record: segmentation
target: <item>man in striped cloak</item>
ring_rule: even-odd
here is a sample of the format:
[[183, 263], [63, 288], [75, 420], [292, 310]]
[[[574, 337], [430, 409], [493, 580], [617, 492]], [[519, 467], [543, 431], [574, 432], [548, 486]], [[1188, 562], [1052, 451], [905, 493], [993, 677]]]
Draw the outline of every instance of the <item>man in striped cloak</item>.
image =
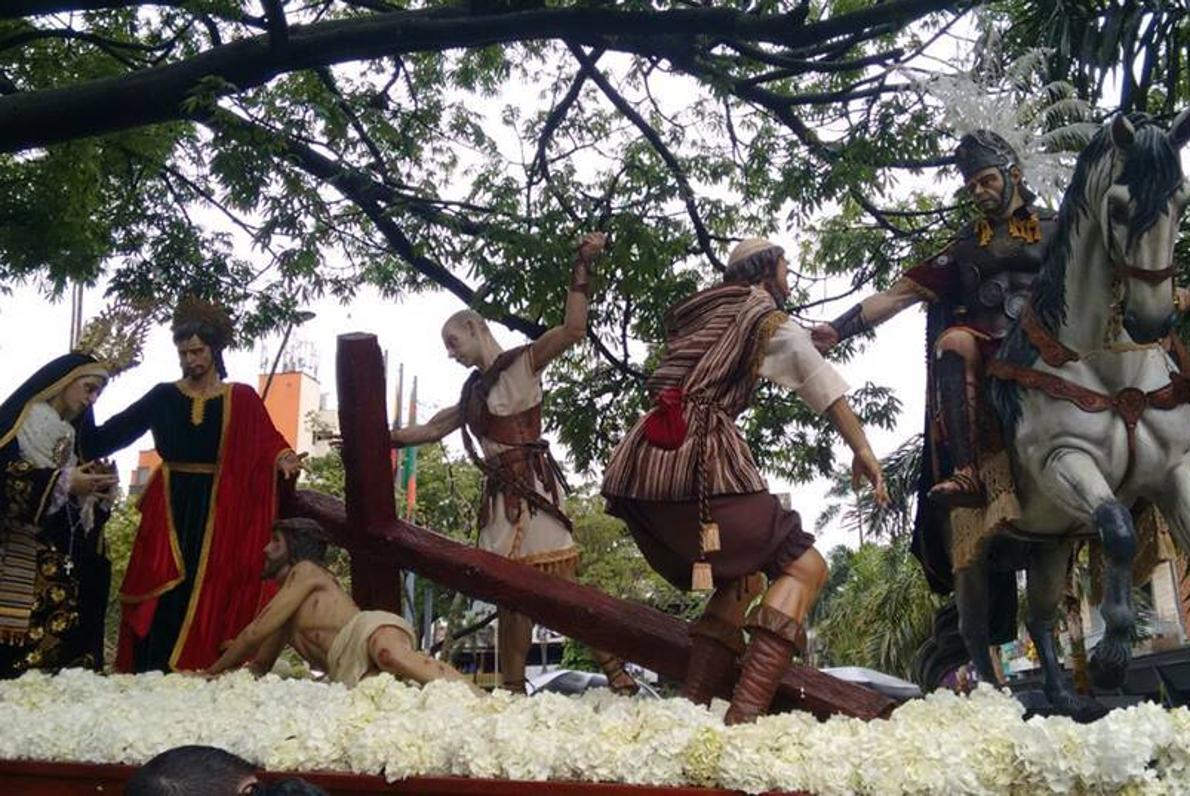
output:
[[[682, 695], [704, 705], [727, 682], [737, 655], [743, 650], [742, 671], [726, 719], [728, 723], [750, 722], [767, 709], [797, 646], [804, 643], [804, 621], [826, 579], [827, 567], [795, 511], [786, 510], [770, 492], [734, 419], [748, 408], [760, 377], [794, 390], [813, 410], [827, 415], [854, 453], [853, 476], [869, 480], [880, 502], [888, 500], [880, 466], [845, 395], [846, 383], [812, 346], [809, 333], [777, 308], [788, 296], [787, 263], [781, 248], [764, 239], [748, 239], [732, 250], [722, 284], [695, 294], [668, 311], [666, 352], [645, 386], [658, 406], [629, 431], [612, 454], [602, 487], [610, 512], [625, 521], [650, 565], [679, 589], [715, 588], [704, 614], [691, 626], [691, 655]], [[763, 588], [763, 600], [745, 617], [745, 611]], [[746, 627], [751, 637], [745, 651], [741, 627]]]

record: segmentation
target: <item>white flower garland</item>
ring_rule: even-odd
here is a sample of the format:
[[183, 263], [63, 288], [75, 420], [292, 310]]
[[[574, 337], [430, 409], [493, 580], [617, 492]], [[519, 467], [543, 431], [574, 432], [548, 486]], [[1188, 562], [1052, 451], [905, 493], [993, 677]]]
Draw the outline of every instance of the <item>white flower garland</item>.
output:
[[769, 790], [805, 790], [819, 794], [1182, 793], [1190, 779], [1190, 709], [1165, 710], [1151, 703], [1116, 711], [1089, 727], [1063, 718], [1022, 720], [1023, 708], [1008, 695], [984, 686], [967, 698], [943, 692], [901, 706], [890, 720], [866, 722], [838, 717], [822, 723], [802, 712], [765, 717], [751, 725], [724, 727], [720, 714], [679, 699], [655, 701], [617, 697], [601, 690], [573, 698], [547, 693], [527, 699], [502, 692], [481, 699], [459, 684], [437, 682], [420, 689], [384, 676], [367, 679], [355, 688], [269, 676], [257, 681], [242, 670], [213, 681], [179, 675], [101, 676], [75, 669], [55, 676], [34, 672], [0, 684], [0, 758], [138, 764], [168, 748], [189, 743], [221, 746], [271, 770], [336, 770], [385, 775], [390, 781], [416, 775], [716, 786], [757, 793]]

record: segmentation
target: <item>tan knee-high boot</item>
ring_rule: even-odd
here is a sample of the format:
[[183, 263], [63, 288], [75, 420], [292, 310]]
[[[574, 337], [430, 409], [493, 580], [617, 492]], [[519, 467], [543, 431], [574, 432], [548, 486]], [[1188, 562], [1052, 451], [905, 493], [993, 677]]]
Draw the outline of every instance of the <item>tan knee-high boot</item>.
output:
[[761, 604], [752, 610], [745, 625], [751, 636], [743, 658], [741, 674], [733, 692], [731, 704], [725, 718], [726, 725], [752, 722], [769, 707], [780, 680], [789, 666], [798, 641], [801, 625], [796, 620], [767, 605]]
[[712, 699], [728, 683], [735, 660], [744, 650], [743, 637], [740, 628], [714, 614], [704, 614], [689, 627], [691, 648], [686, 676], [681, 689], [681, 696], [698, 704], [709, 705]]

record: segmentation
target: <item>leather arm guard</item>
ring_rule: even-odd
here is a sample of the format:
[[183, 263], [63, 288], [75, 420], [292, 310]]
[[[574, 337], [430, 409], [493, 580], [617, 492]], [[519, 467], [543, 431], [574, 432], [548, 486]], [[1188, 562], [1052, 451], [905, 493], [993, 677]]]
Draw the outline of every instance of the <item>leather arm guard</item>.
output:
[[871, 326], [862, 316], [862, 304], [857, 303], [841, 315], [828, 323], [834, 330], [838, 336], [840, 342], [856, 335], [871, 330]]
[[580, 292], [589, 300], [591, 296], [591, 271], [589, 263], [580, 259], [575, 262], [572, 270], [569, 290], [573, 292]]

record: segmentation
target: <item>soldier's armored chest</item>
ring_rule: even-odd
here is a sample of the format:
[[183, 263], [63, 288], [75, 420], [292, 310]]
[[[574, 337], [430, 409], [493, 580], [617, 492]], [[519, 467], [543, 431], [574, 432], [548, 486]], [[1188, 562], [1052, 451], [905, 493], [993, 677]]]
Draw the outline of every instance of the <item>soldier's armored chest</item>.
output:
[[992, 230], [992, 237], [981, 245], [978, 233], [967, 235], [957, 241], [951, 250], [959, 276], [960, 302], [966, 315], [964, 322], [981, 329], [995, 337], [1000, 337], [1023, 310], [1033, 283], [1042, 265], [1046, 244], [1053, 226], [1051, 219], [1045, 218], [1039, 221], [1040, 241], [1030, 241], [1009, 233], [1006, 223], [997, 223]]

